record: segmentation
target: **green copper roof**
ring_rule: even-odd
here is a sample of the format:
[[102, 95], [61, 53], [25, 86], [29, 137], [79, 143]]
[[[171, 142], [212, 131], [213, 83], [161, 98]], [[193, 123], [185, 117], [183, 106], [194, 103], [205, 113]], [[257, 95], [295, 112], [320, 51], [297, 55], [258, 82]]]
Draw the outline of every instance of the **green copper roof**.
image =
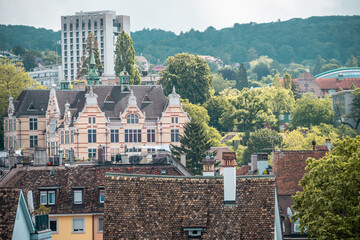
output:
[[321, 73], [313, 77], [318, 78], [337, 78], [339, 74], [342, 74], [344, 78], [359, 78], [360, 76], [360, 68], [358, 67], [349, 67], [345, 68], [335, 69]]
[[90, 65], [87, 73], [87, 77], [88, 85], [98, 85], [99, 83], [99, 75], [98, 71], [96, 67], [95, 59], [93, 51], [91, 52]]

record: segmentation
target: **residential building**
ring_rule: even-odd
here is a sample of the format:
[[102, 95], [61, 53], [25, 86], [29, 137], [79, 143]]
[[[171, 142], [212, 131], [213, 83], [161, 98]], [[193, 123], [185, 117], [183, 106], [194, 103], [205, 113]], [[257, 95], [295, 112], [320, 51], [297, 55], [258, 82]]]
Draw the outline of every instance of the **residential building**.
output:
[[172, 163], [159, 163], [155, 161], [147, 164], [102, 164], [98, 162], [80, 164], [80, 162], [69, 164], [62, 166], [32, 166], [24, 167], [18, 166], [12, 169], [8, 175], [0, 181], [0, 186], [20, 188], [27, 194], [30, 190], [33, 194], [34, 209], [38, 209], [42, 204], [50, 208], [49, 218], [49, 222], [52, 233], [52, 240], [62, 239], [101, 240], [103, 237], [104, 205], [108, 201], [105, 192], [105, 173], [109, 172], [124, 173], [132, 173], [156, 175], [192, 175], [184, 168], [181, 169], [174, 166], [175, 159]]
[[47, 66], [34, 68], [30, 70], [29, 74], [31, 78], [35, 80], [40, 84], [46, 86], [50, 88], [53, 84], [58, 85], [59, 85], [61, 80], [65, 79], [63, 77], [62, 65], [50, 65], [52, 66]]
[[5, 58], [11, 59], [15, 61], [21, 61], [22, 63], [22, 60], [20, 56], [16, 55], [13, 54], [7, 51], [0, 51], [0, 59]]
[[[35, 228], [32, 217], [29, 212], [28, 205], [25, 200], [25, 198], [22, 190], [17, 188], [0, 188], [0, 201], [1, 205], [0, 210], [0, 239], [25, 240], [23, 239], [40, 240], [52, 240], [52, 235], [51, 231], [48, 227], [47, 222], [45, 222], [45, 226], [40, 226], [40, 222], [41, 218], [36, 218], [36, 221], [39, 221], [37, 225], [38, 228]], [[43, 217], [47, 218], [47, 215], [40, 216], [38, 217]]]
[[317, 147], [324, 150], [308, 151], [277, 151], [273, 153], [273, 172], [276, 177], [276, 183], [278, 196], [280, 216], [281, 216], [283, 229], [283, 239], [307, 239], [306, 235], [300, 233], [299, 221], [291, 221], [291, 217], [294, 213], [291, 207], [293, 204], [292, 196], [296, 194], [296, 192], [303, 190], [299, 183], [307, 171], [305, 170], [307, 158], [311, 157], [317, 159], [324, 157], [328, 151], [322, 146]]
[[97, 39], [100, 56], [100, 60], [103, 66], [103, 70], [102, 73], [106, 75], [114, 75], [114, 62], [115, 58], [114, 54], [117, 35], [123, 30], [128, 34], [130, 34], [130, 16], [116, 15], [115, 11], [107, 11], [80, 12], [76, 12], [75, 15], [61, 16], [61, 30], [62, 52], [62, 65], [64, 72], [64, 78], [72, 82], [75, 80], [77, 73], [77, 64], [81, 61], [81, 57], [85, 55], [85, 46], [87, 37], [90, 32], [94, 33]]
[[224, 164], [223, 153], [226, 152], [230, 152], [230, 149], [227, 147], [211, 147], [209, 151], [210, 154], [217, 153], [214, 156], [215, 161], [220, 164], [216, 167], [215, 168], [215, 175], [220, 176], [224, 175], [223, 174], [223, 167], [222, 167]]
[[129, 86], [129, 75], [124, 71], [120, 76], [120, 85], [99, 85], [99, 79], [88, 76], [88, 86], [78, 90], [68, 90], [69, 82], [61, 82], [62, 89], [57, 91], [54, 87], [49, 90], [24, 90], [15, 102], [11, 96], [9, 102], [8, 113], [4, 120], [4, 126], [5, 150], [22, 148], [24, 156], [33, 157], [35, 147], [45, 148], [49, 157], [55, 158], [61, 156], [70, 159], [70, 152], [74, 150], [74, 157], [78, 160], [102, 159], [102, 161], [114, 161], [118, 154], [137, 154], [148, 155], [153, 153], [158, 145], [179, 145], [179, 135], [183, 133], [183, 124], [189, 121], [187, 115], [184, 111], [180, 102], [180, 97], [174, 89], [167, 99], [164, 94], [161, 86], [145, 86], [141, 85]]
[[[355, 90], [342, 90], [344, 91], [337, 92], [331, 95], [332, 101], [332, 108], [335, 113], [335, 117], [336, 121], [340, 123], [344, 123], [351, 126], [353, 128], [355, 128], [357, 123], [358, 119], [356, 119], [349, 117], [349, 115], [352, 111], [352, 104], [354, 100], [355, 96], [354, 94]], [[358, 130], [360, 130], [360, 125], [359, 123]]]
[[332, 94], [341, 90], [349, 90], [353, 83], [356, 87], [360, 87], [360, 68], [340, 68], [319, 74], [314, 77], [311, 73], [307, 72], [301, 74], [298, 78], [293, 80], [296, 84], [299, 94], [302, 95], [307, 92], [311, 92], [318, 97], [322, 97], [326, 94]]
[[135, 63], [139, 65], [143, 70], [144, 71], [148, 71], [150, 67], [150, 63], [145, 57], [141, 55], [142, 56], [135, 56]]
[[276, 188], [274, 176], [235, 176], [235, 167], [230, 167], [229, 171], [225, 170], [224, 178], [219, 176], [206, 177], [202, 176], [193, 177], [171, 176], [155, 176], [128, 174], [107, 173], [105, 179], [105, 188], [106, 202], [104, 210], [104, 239], [120, 239], [124, 238], [133, 239], [188, 239], [192, 238], [201, 239], [282, 239], [281, 232], [280, 217], [278, 212]]

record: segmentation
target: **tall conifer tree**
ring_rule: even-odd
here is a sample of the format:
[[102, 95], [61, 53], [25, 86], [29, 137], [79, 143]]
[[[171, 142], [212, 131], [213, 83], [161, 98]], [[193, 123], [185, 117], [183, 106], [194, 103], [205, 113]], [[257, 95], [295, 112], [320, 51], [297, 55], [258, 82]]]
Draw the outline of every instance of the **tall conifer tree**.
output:
[[94, 54], [96, 66], [100, 76], [101, 74], [102, 76], [102, 71], [103, 67], [100, 60], [100, 57], [97, 40], [95, 36], [92, 32], [90, 32], [86, 40], [85, 53], [85, 55], [81, 57], [81, 62], [78, 63], [78, 78], [87, 74], [87, 72], [90, 66], [90, 60], [92, 51]]
[[245, 66], [242, 62], [239, 67], [239, 70], [236, 79], [236, 88], [241, 91], [243, 88], [247, 88], [248, 86], [248, 79]]
[[125, 70], [129, 73], [130, 77], [130, 84], [134, 84], [135, 74], [135, 66], [134, 68], [135, 60], [135, 51], [133, 46], [133, 42], [130, 36], [123, 30], [117, 37], [116, 48], [115, 55], [116, 53], [115, 64], [114, 68], [116, 76], [119, 76], [121, 72]]

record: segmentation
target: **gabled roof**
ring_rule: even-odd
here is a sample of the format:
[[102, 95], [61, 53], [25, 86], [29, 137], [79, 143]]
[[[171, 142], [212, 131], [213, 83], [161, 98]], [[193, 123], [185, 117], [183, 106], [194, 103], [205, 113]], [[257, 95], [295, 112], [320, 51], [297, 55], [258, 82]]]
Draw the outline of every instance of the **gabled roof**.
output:
[[[39, 207], [39, 187], [44, 189], [56, 187], [57, 191], [56, 196], [56, 205], [52, 206], [51, 214], [82, 213], [98, 213], [103, 211], [103, 206], [99, 206], [99, 186], [105, 186], [105, 173], [109, 172], [122, 173], [135, 173], [160, 175], [164, 169], [167, 175], [183, 175], [180, 171], [172, 165], [142, 164], [136, 165], [123, 164], [119, 165], [99, 165], [87, 166], [65, 167], [30, 167], [27, 169], [18, 170], [10, 180], [3, 185], [6, 187], [22, 188], [24, 192], [31, 190], [33, 191], [34, 205], [35, 209]], [[72, 188], [78, 187], [80, 186], [85, 187], [84, 203], [85, 201], [84, 208], [73, 208], [72, 199]]]
[[0, 188], [0, 201], [1, 205], [0, 210], [0, 239], [11, 239], [14, 227], [16, 214], [17, 212], [20, 193], [20, 189], [12, 189]]
[[276, 177], [277, 185], [277, 190], [279, 195], [294, 195], [297, 191], [301, 191], [303, 190], [299, 183], [302, 178], [306, 172], [305, 168], [307, 164], [306, 163], [306, 159], [310, 157], [317, 159], [324, 157], [328, 151], [280, 151], [278, 152], [274, 152], [273, 165], [273, 172]]
[[322, 90], [329, 89], [338, 89], [343, 88], [341, 89], [347, 90], [349, 90], [353, 82], [356, 87], [360, 87], [360, 78], [345, 78], [342, 80], [337, 79], [339, 78], [318, 78], [320, 79], [316, 79], [316, 81]]
[[275, 180], [274, 176], [252, 177], [238, 177], [236, 185], [237, 193], [236, 205], [230, 206], [224, 206], [224, 183], [222, 177], [189, 177], [153, 176], [121, 174], [115, 174], [107, 173], [106, 178], [105, 193], [107, 202], [104, 211], [104, 239], [119, 239], [123, 238], [136, 239], [187, 239], [187, 233], [183, 228], [205, 228], [202, 239], [274, 239], [275, 211]]
[[[137, 105], [140, 110], [145, 113], [147, 118], [156, 118], [160, 117], [168, 102], [167, 98], [164, 94], [161, 86], [155, 86], [133, 85], [131, 89], [137, 100]], [[117, 118], [120, 116], [120, 112], [124, 112], [127, 105], [130, 92], [120, 92], [121, 86], [107, 86], [103, 85], [101, 86], [93, 86], [93, 91], [98, 97], [97, 101], [100, 108], [105, 114], [106, 117]], [[16, 107], [15, 115], [45, 115], [48, 104], [50, 90], [24, 90], [14, 103]], [[68, 101], [73, 114], [75, 108], [75, 115], [76, 117], [84, 108], [86, 101], [85, 97], [86, 91], [75, 90], [69, 91], [61, 91], [55, 91], [62, 118], [64, 115], [65, 105]], [[143, 100], [146, 95], [151, 99], [151, 102], [143, 102]], [[109, 96], [110, 96], [114, 103], [110, 103], [104, 100]], [[28, 109], [31, 104], [34, 110], [29, 111]]]

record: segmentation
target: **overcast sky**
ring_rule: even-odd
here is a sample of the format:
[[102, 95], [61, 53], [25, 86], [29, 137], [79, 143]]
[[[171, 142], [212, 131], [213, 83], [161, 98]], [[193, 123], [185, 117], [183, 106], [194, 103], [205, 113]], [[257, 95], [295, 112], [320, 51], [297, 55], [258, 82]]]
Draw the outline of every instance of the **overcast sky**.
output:
[[312, 16], [337, 15], [360, 15], [360, 0], [126, 0], [24, 0], [0, 0], [0, 24], [26, 25], [56, 30], [60, 30], [60, 18], [64, 15], [74, 15], [76, 11], [87, 11], [110, 10], [116, 11], [117, 15], [130, 15], [131, 32], [147, 28], [153, 28], [167, 30], [179, 33], [180, 31], [187, 32], [192, 28], [202, 31], [211, 26], [219, 29], [232, 26], [236, 23], [244, 23], [255, 22], [259, 23], [275, 21], [279, 19], [283, 21], [293, 18], [306, 18]]

